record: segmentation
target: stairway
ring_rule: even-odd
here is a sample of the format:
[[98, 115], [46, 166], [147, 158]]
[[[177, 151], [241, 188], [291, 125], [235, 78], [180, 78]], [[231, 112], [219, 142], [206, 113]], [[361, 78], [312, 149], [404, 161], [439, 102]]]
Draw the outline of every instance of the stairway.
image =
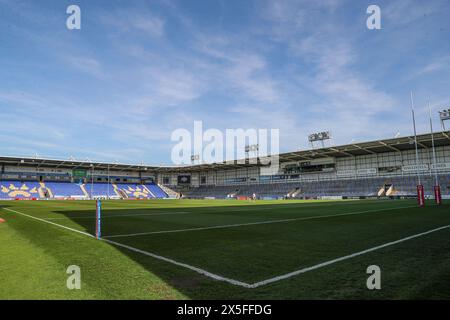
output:
[[148, 186], [143, 185], [141, 186], [153, 197], [151, 198], [156, 198], [155, 194], [151, 192], [151, 190], [146, 187]]
[[296, 196], [302, 193], [302, 190], [299, 188], [298, 187], [296, 191], [292, 193], [291, 197], [295, 198]]
[[395, 190], [393, 185], [392, 184], [386, 192], [386, 196], [394, 196], [397, 192], [396, 188]]
[[286, 196], [288, 198], [294, 198], [299, 194], [301, 193], [301, 189], [298, 187], [297, 187], [293, 189], [288, 192]]
[[40, 188], [38, 190], [39, 194], [41, 198], [53, 198], [53, 194], [51, 190], [52, 189], [50, 189], [46, 187], [44, 182], [40, 182]]
[[168, 187], [158, 183], [158, 185], [169, 197], [170, 198], [178, 198], [179, 194], [180, 193], [176, 192], [173, 190], [169, 188]]
[[123, 191], [119, 189], [117, 185], [114, 183], [112, 183], [114, 193], [119, 197], [121, 198], [125, 198], [128, 196]]
[[85, 188], [85, 184], [81, 184], [80, 187], [82, 191], [86, 198], [89, 198], [90, 197], [88, 193]]
[[227, 197], [232, 198], [236, 197], [240, 192], [240, 189], [236, 189], [234, 192], [227, 194]]

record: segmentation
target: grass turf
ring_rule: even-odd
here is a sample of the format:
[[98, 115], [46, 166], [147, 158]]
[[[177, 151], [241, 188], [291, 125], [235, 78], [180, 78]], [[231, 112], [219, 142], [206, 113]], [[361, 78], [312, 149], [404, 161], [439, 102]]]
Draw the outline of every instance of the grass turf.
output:
[[[7, 221], [0, 224], [0, 299], [272, 299], [405, 299], [450, 298], [450, 229], [445, 229], [263, 286], [250, 289], [215, 280], [188, 269], [65, 229], [26, 217], [12, 210], [67, 227], [93, 234], [95, 225], [95, 204], [91, 201], [0, 201], [0, 217]], [[228, 200], [157, 200], [153, 201], [103, 201], [102, 235], [110, 240], [187, 264], [221, 276], [248, 283], [254, 283], [436, 228], [450, 224], [450, 205], [417, 208], [415, 201], [406, 200], [372, 201], [272, 201], [243, 202]], [[382, 290], [370, 291], [366, 289], [366, 267], [374, 264], [380, 266], [382, 273]], [[66, 286], [66, 270], [69, 265], [80, 265], [82, 276], [82, 290], [68, 290]], [[146, 233], [142, 235], [126, 236], [137, 233]]]

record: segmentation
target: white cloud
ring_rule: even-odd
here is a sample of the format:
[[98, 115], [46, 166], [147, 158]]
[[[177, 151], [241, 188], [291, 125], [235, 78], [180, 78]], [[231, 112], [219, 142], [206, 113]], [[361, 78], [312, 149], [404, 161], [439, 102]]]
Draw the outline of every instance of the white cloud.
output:
[[386, 6], [382, 6], [382, 17], [391, 25], [399, 27], [406, 27], [411, 28], [411, 24], [418, 23], [425, 20], [428, 16], [432, 15], [440, 10], [441, 5], [439, 2], [427, 1], [401, 0], [397, 0], [395, 1], [390, 1]]
[[137, 11], [133, 9], [124, 9], [119, 11], [109, 11], [100, 15], [100, 21], [114, 32], [127, 33], [131, 33], [139, 31], [148, 36], [158, 38], [163, 36], [164, 34], [165, 21], [161, 18], [151, 13], [150, 11], [146, 10]]
[[70, 63], [69, 64], [78, 69], [84, 72], [92, 75], [98, 78], [104, 78], [105, 76], [104, 71], [103, 73], [102, 68], [100, 62], [93, 58], [86, 57], [82, 57], [68, 56], [66, 60]]
[[230, 58], [231, 62], [231, 66], [226, 68], [225, 72], [228, 81], [234, 89], [241, 91], [248, 97], [263, 103], [274, 103], [277, 99], [277, 94], [274, 82], [267, 73], [266, 68], [266, 64], [263, 58], [255, 54], [245, 54], [243, 55], [238, 55]]
[[445, 56], [437, 58], [427, 64], [423, 67], [418, 70], [415, 74], [415, 76], [418, 76], [430, 73], [441, 72], [447, 72], [450, 67], [450, 55]]

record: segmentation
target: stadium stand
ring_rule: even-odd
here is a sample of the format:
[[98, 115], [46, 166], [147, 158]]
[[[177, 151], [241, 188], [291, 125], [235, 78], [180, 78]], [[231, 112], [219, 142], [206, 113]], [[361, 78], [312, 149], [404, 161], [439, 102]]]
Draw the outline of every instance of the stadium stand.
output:
[[143, 185], [129, 184], [116, 184], [118, 193], [124, 198], [136, 198], [140, 199], [142, 198], [146, 199], [155, 198], [155, 196], [146, 189]]
[[158, 185], [164, 192], [170, 198], [177, 198], [179, 197], [179, 193], [175, 191], [168, 187], [161, 184], [158, 184]]
[[152, 194], [157, 198], [167, 198], [168, 196], [159, 186], [153, 183], [149, 184], [145, 184], [144, 187]]
[[47, 182], [43, 183], [28, 181], [24, 182], [12, 180], [0, 180], [0, 199], [20, 199], [43, 198], [84, 198], [97, 197], [130, 198], [143, 198], [147, 199], [156, 198], [167, 198], [168, 196], [158, 185], [154, 184], [138, 185], [140, 184], [111, 184], [105, 183], [79, 184], [68, 182]]
[[83, 193], [82, 185], [77, 184], [68, 182], [47, 182], [44, 184], [45, 188], [49, 189], [51, 194], [56, 198], [71, 197], [86, 197], [87, 195], [84, 191]]
[[92, 197], [102, 197], [113, 196], [117, 196], [117, 195], [112, 184], [106, 183], [88, 183], [84, 185], [84, 188], [89, 196]]
[[[0, 157], [0, 199], [55, 198], [88, 198], [92, 197], [134, 199], [177, 198], [180, 193], [189, 198], [245, 198], [256, 194], [258, 198], [279, 198], [294, 199], [328, 197], [415, 197], [419, 172], [426, 196], [432, 196], [435, 183], [434, 173], [438, 173], [443, 199], [450, 199], [450, 131], [443, 131], [432, 134], [417, 135], [418, 148], [416, 157], [414, 137], [408, 136], [306, 150], [283, 153], [278, 155], [279, 166], [268, 174], [264, 164], [238, 161], [180, 166], [152, 166], [70, 160], [44, 159], [17, 157]], [[115, 181], [111, 185], [106, 181]]]
[[[253, 193], [257, 194], [259, 198], [270, 197], [281, 198], [287, 197], [290, 192], [292, 198], [308, 198], [334, 196], [353, 197], [371, 197], [378, 196], [378, 191], [382, 188], [388, 187], [385, 191], [392, 187], [391, 194], [382, 194], [388, 196], [416, 196], [417, 176], [404, 176], [402, 177], [391, 177], [387, 178], [383, 177], [357, 179], [331, 180], [303, 182], [294, 182], [229, 186], [202, 186], [185, 191], [184, 195], [189, 198], [203, 198], [207, 197], [222, 198], [226, 198], [230, 196], [237, 197], [241, 196], [246, 197], [250, 197]], [[421, 182], [424, 186], [426, 195], [433, 195], [433, 187], [435, 183], [434, 176], [425, 175], [421, 177]], [[442, 194], [446, 195], [450, 194], [450, 175], [439, 175], [439, 182], [442, 187]]]
[[41, 196], [40, 192], [41, 186], [38, 182], [23, 182], [11, 180], [0, 181], [0, 199], [12, 199], [35, 198], [40, 198]]

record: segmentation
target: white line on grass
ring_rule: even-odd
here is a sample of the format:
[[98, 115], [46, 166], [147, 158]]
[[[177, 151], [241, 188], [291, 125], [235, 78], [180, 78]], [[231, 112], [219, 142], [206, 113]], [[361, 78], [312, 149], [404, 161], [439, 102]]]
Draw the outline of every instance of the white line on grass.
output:
[[[167, 215], [184, 214], [188, 214], [192, 212], [169, 212], [167, 213], [157, 213], [137, 214], [128, 214], [108, 215], [102, 215], [102, 220], [105, 219], [120, 217], [129, 217], [150, 216], [160, 216]], [[92, 215], [90, 216], [75, 216], [55, 217], [44, 218], [42, 219], [49, 220], [64, 220], [71, 219], [69, 220], [90, 219], [94, 219], [95, 221], [96, 217]]]
[[439, 227], [431, 230], [410, 236], [394, 241], [390, 242], [358, 252], [338, 258], [324, 262], [319, 264], [282, 275], [251, 284], [250, 287], [255, 288], [286, 279], [294, 276], [314, 270], [333, 264], [339, 262], [353, 258], [368, 253], [400, 243], [430, 234], [434, 232], [440, 231], [444, 229], [450, 228], [450, 224], [445, 226]]
[[7, 208], [3, 208], [3, 209], [20, 215], [43, 222], [56, 226], [75, 232], [91, 237], [95, 237], [94, 236], [86, 232], [81, 231], [76, 229], [65, 226], [49, 221], [39, 218], [11, 209]]
[[403, 206], [405, 207], [400, 207], [381, 209], [377, 209], [361, 211], [338, 214], [323, 215], [319, 216], [314, 216], [295, 218], [291, 218], [275, 220], [268, 220], [256, 222], [243, 223], [212, 226], [181, 229], [156, 231], [146, 232], [127, 234], [121, 234], [104, 236], [103, 238], [133, 237], [137, 236], [141, 236], [157, 234], [176, 233], [183, 232], [198, 231], [216, 229], [221, 229], [239, 227], [268, 224], [289, 222], [294, 221], [300, 221], [317, 219], [326, 218], [346, 216], [352, 215], [356, 215], [373, 212], [387, 211], [399, 209], [411, 208], [416, 206]]
[[[417, 238], [439, 231], [450, 228], [450, 225], [446, 225], [394, 241], [393, 241], [374, 247], [348, 255], [321, 263], [289, 273], [250, 284], [237, 280], [221, 276], [193, 266], [142, 250], [120, 243], [106, 239], [101, 239], [104, 241], [113, 245], [117, 246], [139, 253], [179, 266], [189, 269], [205, 276], [216, 280], [226, 282], [234, 285], [252, 289], [283, 280], [304, 273], [359, 256], [413, 239]], [[88, 236], [92, 238], [94, 237], [92, 235], [78, 230], [61, 225], [20, 212], [6, 208], [3, 209], [46, 223]]]
[[[377, 201], [377, 203], [386, 202], [390, 202], [393, 200], [369, 200], [362, 202], [359, 200], [342, 200], [338, 203], [335, 201], [331, 201], [310, 200], [313, 201], [318, 201], [316, 202], [301, 202], [286, 204], [262, 204], [258, 203], [247, 205], [241, 205], [239, 209], [232, 209], [227, 211], [243, 211], [264, 210], [268, 210], [276, 208], [279, 209], [290, 209], [299, 207], [303, 208], [307, 207], [308, 208], [314, 207], [333, 206], [337, 206], [359, 204], [361, 205], [366, 204], [370, 201]], [[235, 205], [225, 206], [228, 207], [235, 207]], [[259, 207], [264, 205], [264, 208]]]
[[[158, 255], [123, 244], [111, 240], [105, 239], [101, 239], [101, 240], [119, 247], [125, 248], [129, 250], [149, 256], [154, 258], [160, 260], [179, 266], [183, 267], [196, 272], [210, 278], [220, 281], [227, 282], [234, 285], [249, 288], [252, 286], [250, 284], [229, 278], [224, 277], [207, 271], [203, 269], [183, 263], [179, 262], [175, 260]], [[88, 233], [68, 227], [49, 221], [39, 218], [15, 210], [4, 208], [3, 209], [23, 216], [56, 226], [62, 228], [94, 238], [94, 236]]]
[[[342, 205], [361, 204], [365, 204], [368, 202], [361, 203], [360, 200], [348, 200], [338, 204], [336, 203], [329, 203], [330, 201], [318, 203], [311, 205], [301, 205], [305, 202], [300, 203], [296, 203], [279, 205], [265, 205], [262, 209], [260, 204], [244, 205], [239, 209], [225, 210], [228, 212], [244, 212], [251, 211], [268, 210], [272, 210], [276, 207], [278, 209], [290, 209], [298, 207], [304, 208], [308, 208], [320, 206], [333, 206]], [[42, 218], [48, 220], [63, 220], [67, 218], [74, 219], [95, 219], [95, 216], [67, 216], [65, 217], [54, 217]], [[159, 215], [161, 214], [154, 214], [151, 213], [147, 214], [134, 214], [112, 215], [104, 215], [102, 219], [106, 218], [117, 217], [125, 217], [129, 216], [131, 217], [136, 216]], [[130, 207], [113, 207], [109, 208], [105, 208], [103, 209], [111, 211], [121, 209], [130, 209]], [[196, 212], [189, 212], [182, 212], [164, 213], [160, 215], [171, 214], [184, 214], [197, 213]], [[208, 209], [215, 208], [206, 206], [204, 207], [185, 207], [191, 209]], [[375, 200], [381, 202], [390, 202], [393, 200]], [[145, 208], [144, 206], [131, 208], [134, 209], [138, 209]], [[27, 207], [27, 209], [34, 208], [42, 208], [42, 206], [38, 207]], [[228, 206], [223, 207], [225, 208], [232, 207], [232, 208], [236, 207], [233, 205]], [[374, 199], [369, 201], [375, 201]]]
[[251, 288], [252, 285], [241, 281], [229, 278], [212, 273], [200, 268], [199, 268], [183, 263], [158, 255], [142, 250], [120, 243], [107, 239], [100, 239], [108, 243], [110, 243], [116, 246], [122, 247], [132, 251], [146, 255], [160, 260], [168, 262], [175, 265], [183, 267], [196, 272], [203, 275], [216, 280], [221, 281], [227, 282], [234, 285], [249, 288]]

